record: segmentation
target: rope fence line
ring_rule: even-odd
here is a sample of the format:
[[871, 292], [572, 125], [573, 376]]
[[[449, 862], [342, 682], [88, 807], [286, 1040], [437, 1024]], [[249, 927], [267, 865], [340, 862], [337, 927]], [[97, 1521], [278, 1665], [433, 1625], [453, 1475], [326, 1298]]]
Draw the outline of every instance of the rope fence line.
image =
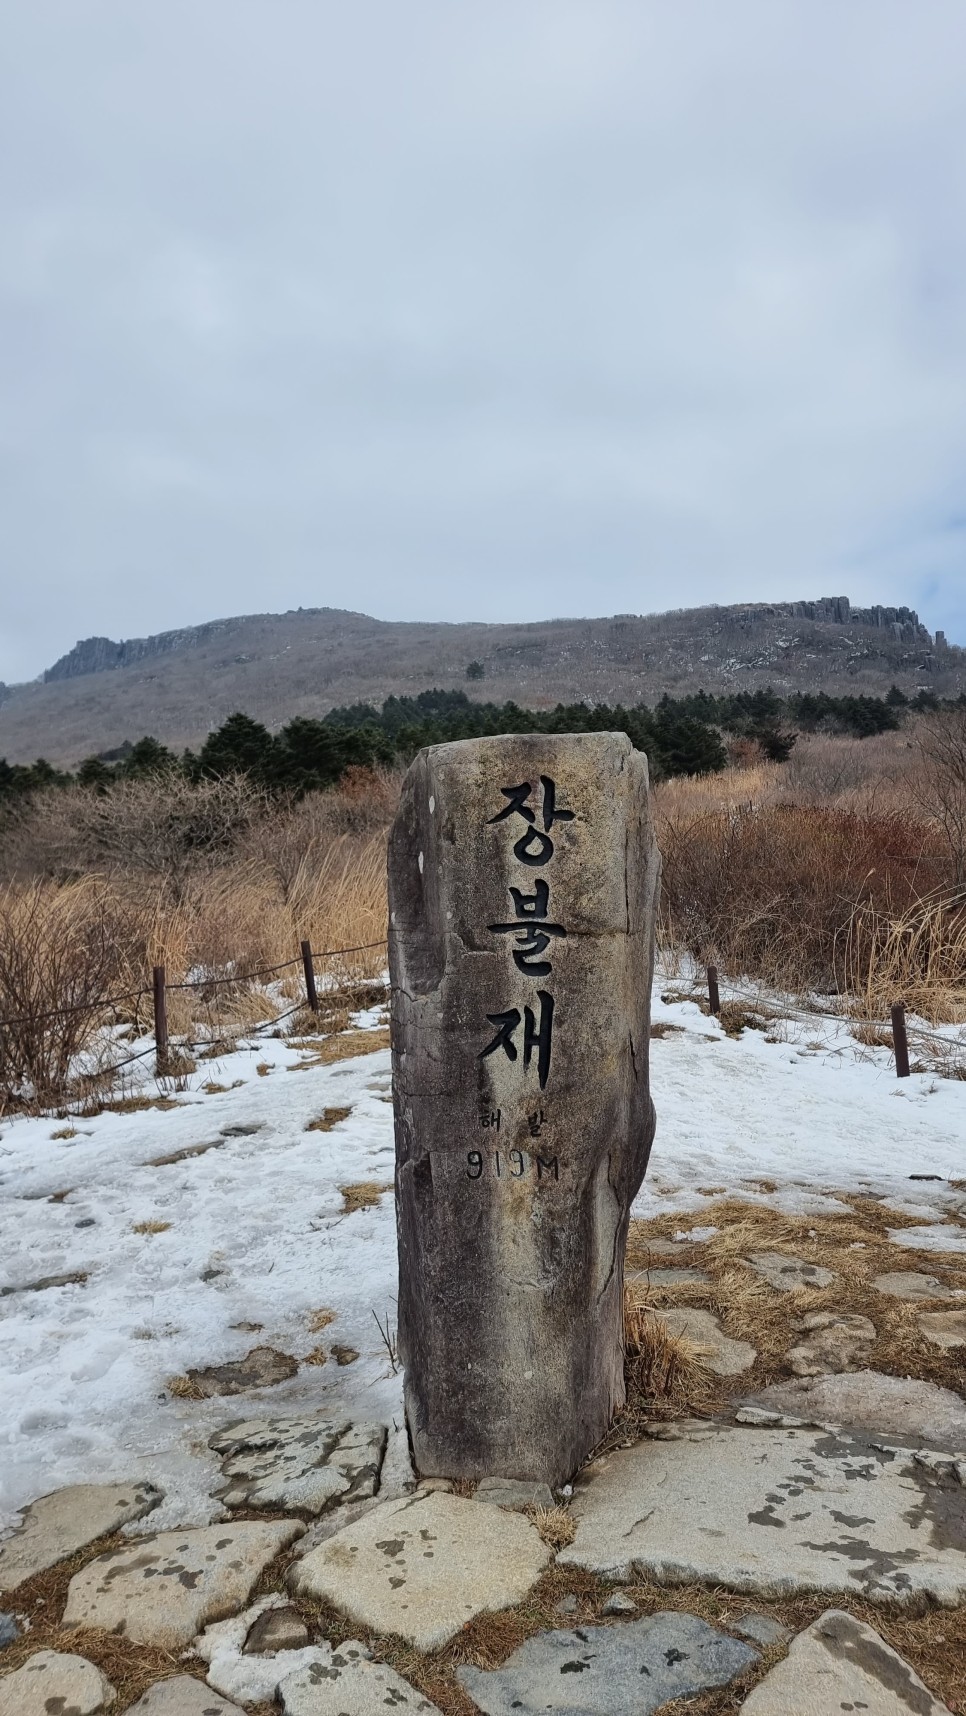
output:
[[[32, 1025], [115, 1007], [125, 1001], [136, 1001], [152, 995], [152, 988], [143, 987], [74, 1006], [45, 1010], [41, 1012], [0, 1019], [0, 1030], [22, 1025]], [[245, 971], [222, 977], [209, 977], [178, 983], [164, 983], [167, 991], [185, 991], [232, 986], [252, 982], [304, 964], [301, 955], [277, 965], [250, 972]], [[311, 954], [313, 961], [340, 957], [359, 952], [368, 951], [387, 945], [387, 937], [377, 941], [346, 948], [322, 950]]]
[[[902, 1078], [910, 1076], [908, 1033], [904, 1003], [896, 1003], [892, 1006], [889, 1024], [884, 1021], [867, 1021], [871, 1028], [891, 1032], [896, 1066], [897, 1077]], [[849, 1015], [842, 1013], [833, 1013], [814, 1008], [807, 1012], [786, 1005], [781, 1016], [805, 1023], [820, 1019], [839, 1024], [850, 1024]], [[966, 1040], [950, 1038], [915, 1023], [911, 1028], [916, 1038], [940, 1044], [948, 1053], [966, 1048]], [[718, 970], [713, 964], [705, 968], [710, 1012], [719, 1017], [721, 1010]], [[744, 989], [739, 984], [726, 981], [727, 986], [737, 998], [746, 1000], [761, 1009], [765, 1006], [757, 993]], [[692, 986], [696, 993], [699, 987], [692, 979]]]

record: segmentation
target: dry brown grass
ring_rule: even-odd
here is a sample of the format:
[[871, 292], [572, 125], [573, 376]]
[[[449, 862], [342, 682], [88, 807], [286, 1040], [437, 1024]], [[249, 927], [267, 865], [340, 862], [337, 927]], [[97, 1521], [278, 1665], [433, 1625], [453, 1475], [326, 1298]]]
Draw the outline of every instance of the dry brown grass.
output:
[[343, 1199], [345, 1214], [377, 1205], [384, 1193], [393, 1190], [392, 1183], [362, 1182], [339, 1187]]
[[338, 1124], [347, 1119], [352, 1111], [351, 1107], [330, 1107], [325, 1109], [321, 1115], [308, 1122], [304, 1130], [308, 1131], [329, 1132]]
[[144, 1235], [157, 1234], [169, 1231], [172, 1225], [170, 1222], [155, 1219], [139, 1221], [132, 1226], [132, 1233]]
[[306, 1070], [319, 1065], [326, 1065], [386, 1049], [390, 1046], [390, 1034], [388, 1029], [350, 1031], [320, 1039], [310, 1057], [290, 1066], [287, 1070], [291, 1072]]
[[313, 1310], [309, 1315], [307, 1321], [308, 1330], [312, 1333], [318, 1333], [330, 1326], [337, 1318], [337, 1312], [325, 1307]]
[[176, 1398], [194, 1401], [199, 1401], [209, 1398], [198, 1383], [188, 1376], [182, 1375], [166, 1379], [165, 1387], [169, 1395]]
[[328, 1353], [321, 1345], [317, 1345], [301, 1358], [300, 1363], [306, 1365], [320, 1367], [326, 1364], [328, 1360]]
[[543, 1541], [555, 1551], [565, 1547], [573, 1541], [576, 1534], [575, 1522], [569, 1510], [563, 1506], [558, 1505], [550, 1507], [529, 1507], [524, 1510], [534, 1525]]

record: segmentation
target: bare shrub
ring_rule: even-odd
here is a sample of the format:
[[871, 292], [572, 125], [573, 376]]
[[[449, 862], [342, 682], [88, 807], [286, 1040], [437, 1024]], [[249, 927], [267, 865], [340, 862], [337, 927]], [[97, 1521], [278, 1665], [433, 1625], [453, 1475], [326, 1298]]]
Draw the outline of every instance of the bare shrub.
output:
[[[0, 892], [0, 1098], [5, 1104], [30, 1103], [47, 1108], [63, 1098], [78, 1056], [92, 1044], [106, 1022], [116, 1015], [105, 1004], [121, 990], [140, 986], [141, 976], [133, 964], [138, 942], [137, 929], [109, 889], [95, 881], [87, 880], [58, 887], [37, 881], [25, 886], [9, 885]], [[132, 1003], [123, 1010], [130, 1016]]]
[[957, 886], [966, 883], [966, 704], [928, 717], [920, 723], [915, 738], [921, 768], [916, 778], [915, 793], [920, 807], [935, 820], [948, 846]]
[[775, 986], [797, 990], [844, 988], [859, 975], [847, 956], [847, 931], [857, 909], [867, 905], [883, 918], [896, 919], [947, 882], [950, 870], [940, 839], [930, 826], [897, 814], [870, 814], [839, 807], [774, 803], [663, 821], [665, 911], [682, 943], [701, 963], [715, 963], [733, 976], [752, 975]]

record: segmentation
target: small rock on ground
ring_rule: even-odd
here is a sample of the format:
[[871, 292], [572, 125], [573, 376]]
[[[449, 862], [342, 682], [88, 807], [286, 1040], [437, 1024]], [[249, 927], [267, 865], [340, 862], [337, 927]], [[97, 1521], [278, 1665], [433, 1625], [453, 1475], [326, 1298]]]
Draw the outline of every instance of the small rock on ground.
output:
[[636, 1615], [638, 1611], [637, 1606], [632, 1599], [622, 1592], [616, 1592], [609, 1597], [602, 1607], [601, 1614], [605, 1616], [623, 1616]]
[[953, 1453], [966, 1452], [966, 1405], [959, 1395], [931, 1382], [900, 1378], [866, 1370], [816, 1379], [781, 1382], [768, 1387], [747, 1404], [820, 1424], [832, 1425], [916, 1447], [924, 1446]]
[[70, 1582], [63, 1623], [122, 1631], [131, 1640], [172, 1650], [188, 1644], [206, 1623], [242, 1608], [263, 1569], [305, 1529], [299, 1520], [230, 1523], [156, 1535], [101, 1556], [77, 1573]]
[[467, 1665], [456, 1670], [460, 1682], [486, 1716], [513, 1716], [517, 1711], [564, 1716], [614, 1716], [629, 1709], [637, 1716], [646, 1716], [669, 1701], [724, 1685], [757, 1660], [757, 1652], [687, 1613], [661, 1612], [621, 1627], [592, 1627], [538, 1634], [517, 1650], [501, 1668], [488, 1672]]
[[126, 1716], [246, 1716], [240, 1706], [226, 1700], [201, 1681], [189, 1675], [177, 1675], [152, 1686], [135, 1705], [129, 1709]]
[[20, 1528], [0, 1546], [0, 1590], [12, 1590], [26, 1580], [64, 1560], [93, 1541], [148, 1513], [161, 1502], [164, 1493], [148, 1482], [119, 1484], [70, 1486], [40, 1497], [26, 1508]]
[[287, 1605], [283, 1608], [264, 1610], [249, 1629], [242, 1648], [244, 1654], [274, 1654], [279, 1651], [298, 1650], [311, 1644], [310, 1633], [301, 1617], [293, 1607]]
[[116, 1699], [115, 1689], [95, 1665], [79, 1655], [44, 1650], [32, 1655], [22, 1667], [0, 1680], [0, 1716], [91, 1716], [100, 1716], [111, 1709]]
[[336, 1504], [374, 1496], [388, 1436], [384, 1424], [363, 1422], [355, 1424], [348, 1418], [318, 1414], [312, 1415], [240, 1419], [225, 1426], [209, 1439], [209, 1446], [222, 1457], [224, 1483], [215, 1493], [229, 1509], [244, 1507], [320, 1514]]
[[578, 1609], [578, 1601], [576, 1596], [572, 1593], [568, 1593], [557, 1602], [554, 1606], [555, 1612], [561, 1615], [573, 1614]]
[[951, 1288], [933, 1275], [913, 1271], [897, 1271], [873, 1277], [873, 1284], [880, 1293], [907, 1302], [915, 1303], [927, 1300], [949, 1300], [964, 1296], [962, 1292]]
[[749, 1343], [733, 1339], [723, 1332], [719, 1319], [708, 1311], [695, 1308], [681, 1307], [656, 1310], [649, 1314], [664, 1323], [672, 1335], [685, 1337], [701, 1348], [700, 1362], [715, 1374], [723, 1376], [734, 1376], [752, 1367], [757, 1357], [756, 1349]]
[[527, 1507], [550, 1508], [555, 1504], [551, 1488], [544, 1483], [496, 1477], [490, 1477], [482, 1480], [474, 1492], [473, 1500], [515, 1510], [522, 1510]]
[[829, 1610], [793, 1640], [786, 1658], [770, 1671], [740, 1707], [744, 1716], [839, 1716], [842, 1711], [861, 1712], [868, 1716], [949, 1716], [948, 1707], [935, 1699], [915, 1672], [872, 1628], [845, 1612]]
[[950, 1312], [923, 1313], [917, 1318], [921, 1331], [927, 1340], [943, 1349], [950, 1349], [966, 1345], [966, 1311], [948, 1311]]
[[[308, 1630], [283, 1596], [276, 1593], [260, 1599], [245, 1611], [208, 1626], [194, 1644], [194, 1650], [208, 1666], [207, 1681], [222, 1696], [246, 1704], [275, 1701], [280, 1681], [297, 1670], [311, 1666], [328, 1668], [332, 1656], [331, 1646], [325, 1641], [312, 1646]], [[280, 1636], [289, 1636], [290, 1644], [252, 1651], [249, 1640], [261, 1633], [263, 1639], [269, 1637], [274, 1622]], [[299, 1637], [286, 1617], [294, 1617], [300, 1630]]]
[[768, 1614], [753, 1612], [744, 1616], [738, 1621], [729, 1624], [732, 1630], [742, 1637], [765, 1648], [784, 1643], [792, 1638], [792, 1631]]
[[867, 1317], [854, 1314], [816, 1313], [803, 1319], [802, 1326], [807, 1338], [790, 1350], [786, 1356], [791, 1368], [796, 1375], [806, 1377], [845, 1372], [862, 1363], [870, 1345], [876, 1341], [876, 1327]]
[[258, 1347], [250, 1351], [243, 1359], [216, 1366], [189, 1370], [187, 1375], [203, 1397], [229, 1396], [239, 1394], [253, 1388], [263, 1388], [273, 1386], [296, 1375], [298, 1370], [298, 1360], [271, 1347]]
[[551, 1557], [531, 1523], [521, 1516], [442, 1493], [419, 1494], [379, 1505], [311, 1552], [293, 1568], [289, 1579], [295, 1592], [332, 1602], [355, 1622], [379, 1632], [400, 1634], [424, 1652], [441, 1647], [468, 1621], [483, 1610], [499, 1610], [521, 1602]]
[[439, 1716], [435, 1706], [387, 1665], [366, 1660], [349, 1646], [339, 1646], [333, 1653], [330, 1667], [324, 1670], [311, 1667], [299, 1670], [281, 1682], [279, 1694], [284, 1716], [386, 1716], [386, 1709], [401, 1711], [402, 1716]]
[[19, 1634], [19, 1629], [14, 1615], [0, 1612], [0, 1650], [15, 1642]]
[[744, 1429], [710, 1425], [672, 1440], [653, 1440], [615, 1452], [587, 1468], [573, 1500], [576, 1539], [558, 1554], [558, 1562], [622, 1579], [641, 1569], [658, 1582], [723, 1584], [739, 1590], [789, 1594], [816, 1590], [849, 1592], [876, 1601], [960, 1603], [966, 1598], [966, 1492], [952, 1474], [927, 1468], [911, 1454], [814, 1429]]
[[836, 1280], [836, 1275], [828, 1269], [793, 1256], [773, 1251], [751, 1253], [747, 1260], [751, 1267], [773, 1287], [778, 1290], [788, 1292], [807, 1287], [822, 1288], [829, 1286]]

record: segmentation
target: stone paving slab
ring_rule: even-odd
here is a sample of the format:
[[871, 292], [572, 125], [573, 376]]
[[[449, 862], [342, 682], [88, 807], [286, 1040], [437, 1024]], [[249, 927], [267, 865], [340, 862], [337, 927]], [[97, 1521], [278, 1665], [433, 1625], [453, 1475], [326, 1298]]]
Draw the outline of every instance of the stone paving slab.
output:
[[966, 1291], [952, 1288], [933, 1275], [914, 1271], [897, 1271], [873, 1277], [873, 1284], [879, 1292], [905, 1302], [916, 1303], [931, 1300], [952, 1300], [966, 1296]]
[[115, 1689], [98, 1668], [82, 1656], [45, 1650], [30, 1657], [22, 1667], [0, 1680], [0, 1716], [98, 1716], [112, 1709], [116, 1701]]
[[543, 1483], [496, 1477], [490, 1477], [482, 1480], [473, 1493], [474, 1501], [522, 1511], [526, 1507], [549, 1508], [554, 1505], [553, 1494], [549, 1486]]
[[456, 1670], [459, 1681], [486, 1716], [541, 1716], [548, 1711], [560, 1716], [616, 1716], [621, 1713], [646, 1716], [670, 1701], [722, 1686], [758, 1660], [758, 1653], [747, 1645], [716, 1630], [699, 1618], [684, 1613], [660, 1612], [647, 1618], [613, 1627], [596, 1626], [538, 1634], [521, 1646], [501, 1668], [488, 1672], [469, 1665]]
[[331, 1602], [355, 1622], [379, 1632], [400, 1635], [425, 1652], [440, 1647], [480, 1611], [504, 1609], [521, 1601], [548, 1563], [551, 1553], [531, 1524], [519, 1514], [432, 1491], [378, 1505], [304, 1557], [291, 1571], [290, 1582], [294, 1592]]
[[164, 1493], [148, 1482], [133, 1482], [116, 1484], [69, 1486], [39, 1498], [26, 1508], [20, 1528], [0, 1546], [0, 1591], [12, 1590], [33, 1576], [63, 1561], [98, 1538], [146, 1515], [161, 1502]]
[[686, 1307], [655, 1310], [649, 1313], [662, 1321], [674, 1336], [684, 1336], [703, 1349], [700, 1362], [713, 1373], [722, 1376], [733, 1376], [751, 1368], [757, 1357], [756, 1349], [750, 1343], [734, 1339], [725, 1334], [717, 1317], [706, 1310]]
[[877, 1601], [958, 1603], [966, 1599], [966, 1490], [951, 1476], [923, 1465], [909, 1453], [811, 1428], [767, 1429], [703, 1425], [678, 1427], [677, 1434], [617, 1451], [589, 1468], [574, 1497], [575, 1541], [558, 1555], [558, 1562], [622, 1578], [638, 1568], [660, 1581], [720, 1583], [741, 1590], [774, 1594], [814, 1591], [847, 1592]]
[[921, 1313], [917, 1319], [922, 1333], [928, 1341], [944, 1349], [950, 1349], [966, 1345], [966, 1311], [957, 1310], [945, 1312]]
[[878, 1437], [910, 1447], [925, 1447], [957, 1454], [966, 1452], [966, 1402], [956, 1393], [931, 1382], [895, 1377], [864, 1369], [858, 1372], [773, 1384], [747, 1402], [751, 1406], [819, 1424]]
[[862, 1712], [862, 1716], [949, 1716], [948, 1706], [936, 1700], [910, 1666], [870, 1627], [843, 1611], [829, 1610], [792, 1641], [787, 1657], [766, 1675], [741, 1706], [742, 1716], [837, 1716], [846, 1711]]
[[262, 1570], [305, 1529], [299, 1520], [231, 1522], [202, 1528], [168, 1532], [138, 1540], [133, 1546], [101, 1556], [77, 1573], [70, 1583], [63, 1624], [97, 1627], [120, 1632], [131, 1640], [173, 1650], [188, 1644], [204, 1625], [243, 1608]]
[[137, 1703], [128, 1709], [127, 1716], [246, 1716], [240, 1705], [229, 1702], [198, 1679], [187, 1675], [178, 1675], [153, 1685]]
[[386, 1716], [387, 1709], [400, 1712], [400, 1716], [439, 1716], [437, 1709], [406, 1681], [385, 1664], [366, 1660], [349, 1647], [341, 1646], [334, 1651], [329, 1668], [310, 1667], [298, 1671], [282, 1681], [279, 1691], [283, 1716]]
[[818, 1376], [851, 1370], [862, 1364], [877, 1336], [876, 1327], [867, 1317], [854, 1314], [816, 1313], [802, 1319], [801, 1328], [805, 1338], [785, 1355], [793, 1372], [801, 1377]]
[[835, 1273], [821, 1266], [807, 1262], [794, 1256], [773, 1251], [765, 1251], [750, 1254], [746, 1262], [775, 1289], [786, 1292], [796, 1291], [802, 1288], [823, 1288], [831, 1285], [837, 1278]]
[[228, 1424], [209, 1438], [209, 1446], [222, 1457], [223, 1485], [214, 1492], [228, 1508], [255, 1508], [320, 1514], [337, 1504], [374, 1496], [387, 1441], [386, 1425], [372, 1422], [353, 1423], [350, 1417], [312, 1414], [269, 1418], [246, 1418]]

